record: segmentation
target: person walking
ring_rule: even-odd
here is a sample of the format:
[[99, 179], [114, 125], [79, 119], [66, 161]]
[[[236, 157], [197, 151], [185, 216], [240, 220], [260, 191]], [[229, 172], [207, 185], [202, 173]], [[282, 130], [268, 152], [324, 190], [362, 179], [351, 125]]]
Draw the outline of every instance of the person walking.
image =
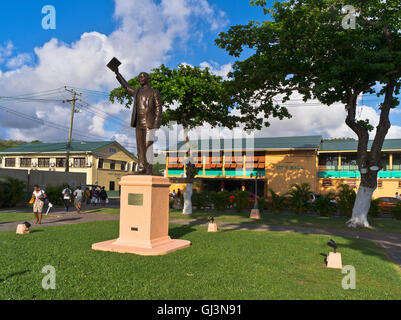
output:
[[180, 188], [178, 188], [177, 195], [176, 194], [178, 204], [181, 205], [181, 192]]
[[63, 199], [65, 210], [67, 213], [69, 210], [69, 206], [71, 202], [71, 198], [72, 192], [69, 185], [67, 185], [67, 187], [62, 191]]
[[81, 212], [83, 196], [84, 196], [84, 192], [82, 190], [80, 186], [78, 186], [74, 193], [74, 205], [76, 209], [78, 214], [82, 213]]
[[89, 205], [91, 200], [91, 193], [89, 189], [90, 188], [86, 188], [84, 193], [85, 195], [85, 204]]
[[396, 192], [395, 196], [397, 200], [400, 200], [400, 197], [398, 192]]
[[106, 203], [106, 201], [108, 198], [107, 192], [105, 191], [105, 187], [102, 187], [100, 193], [99, 192], [99, 196], [101, 203], [101, 204], [103, 207]]
[[35, 184], [34, 189], [32, 196], [34, 199], [33, 208], [33, 212], [35, 216], [37, 221], [34, 222], [34, 224], [41, 224], [42, 218], [42, 214], [43, 210], [44, 202], [47, 197], [47, 196], [43, 190], [37, 185], [36, 186]]

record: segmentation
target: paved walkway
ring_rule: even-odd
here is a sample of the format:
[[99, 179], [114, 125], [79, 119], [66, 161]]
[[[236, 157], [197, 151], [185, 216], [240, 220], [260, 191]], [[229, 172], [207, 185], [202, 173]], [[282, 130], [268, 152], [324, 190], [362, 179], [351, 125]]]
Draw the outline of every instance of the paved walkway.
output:
[[[263, 231], [286, 232], [296, 232], [306, 234], [318, 234], [351, 238], [371, 240], [379, 244], [385, 251], [389, 257], [401, 267], [401, 233], [386, 233], [370, 231], [352, 230], [339, 230], [333, 229], [329, 230], [325, 229], [290, 226], [274, 226], [254, 224], [244, 223], [218, 223], [218, 227], [222, 229], [233, 230], [246, 230]], [[32, 225], [31, 228], [38, 228], [42, 227], [66, 225], [96, 221], [119, 220], [119, 215], [86, 213], [76, 214], [72, 212], [66, 213], [62, 211], [54, 211], [44, 218], [41, 225], [35, 225], [31, 222], [35, 219], [32, 214], [33, 219], [29, 221]], [[205, 221], [182, 219], [170, 219], [170, 223], [189, 225], [208, 225]], [[18, 221], [14, 222], [6, 222], [0, 223], [0, 231], [5, 231], [16, 230], [17, 225], [23, 221]], [[23, 214], [32, 211], [24, 211]], [[12, 210], [8, 212], [16, 212]]]

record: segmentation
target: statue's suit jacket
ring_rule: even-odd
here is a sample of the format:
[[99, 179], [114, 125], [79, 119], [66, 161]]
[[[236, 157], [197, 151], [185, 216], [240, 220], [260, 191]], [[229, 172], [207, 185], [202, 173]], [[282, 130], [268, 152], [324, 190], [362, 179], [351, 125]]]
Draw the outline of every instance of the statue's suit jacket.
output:
[[[149, 88], [151, 92], [146, 98], [146, 122], [147, 128], [152, 129], [159, 129], [161, 125], [162, 113], [162, 103], [160, 94], [158, 90], [151, 88]], [[122, 76], [118, 72], [117, 77], [118, 80], [134, 99], [133, 110], [131, 120], [131, 127], [136, 127], [137, 123], [137, 105], [138, 101], [137, 96], [140, 88], [135, 89], [130, 86]]]

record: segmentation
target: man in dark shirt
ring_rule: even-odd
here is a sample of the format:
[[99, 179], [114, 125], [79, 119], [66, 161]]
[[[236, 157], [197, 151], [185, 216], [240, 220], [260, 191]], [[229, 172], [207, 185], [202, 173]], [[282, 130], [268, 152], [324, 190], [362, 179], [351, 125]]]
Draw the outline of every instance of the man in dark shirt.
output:
[[136, 134], [138, 158], [138, 163], [137, 174], [145, 174], [152, 175], [153, 146], [155, 130], [160, 128], [162, 115], [162, 103], [159, 91], [150, 87], [149, 82], [149, 75], [144, 72], [140, 73], [138, 80], [141, 86], [140, 88], [135, 89], [129, 85], [116, 68], [115, 72], [118, 80], [120, 83], [134, 99], [134, 103], [131, 121], [131, 127], [136, 127]]

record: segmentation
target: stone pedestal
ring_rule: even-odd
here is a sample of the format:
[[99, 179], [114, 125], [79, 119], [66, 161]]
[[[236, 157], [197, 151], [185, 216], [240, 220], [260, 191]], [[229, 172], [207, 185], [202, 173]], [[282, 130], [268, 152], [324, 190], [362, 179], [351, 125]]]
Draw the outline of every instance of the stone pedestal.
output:
[[342, 262], [341, 253], [338, 253], [330, 252], [327, 258], [327, 268], [342, 269]]
[[252, 209], [250, 216], [250, 219], [259, 219], [261, 218], [260, 215], [259, 209]]
[[174, 240], [170, 238], [168, 234], [169, 220], [169, 188], [170, 184], [168, 178], [156, 176], [142, 175], [132, 175], [130, 176], [125, 176], [121, 179], [120, 218], [120, 231], [118, 239], [97, 243], [92, 245], [92, 249], [103, 251], [110, 251], [122, 253], [132, 253], [142, 255], [162, 255], [191, 246], [191, 242], [184, 240]]
[[28, 226], [27, 228], [25, 224], [19, 224], [18, 226], [17, 224], [16, 234], [21, 234], [21, 235], [25, 234], [29, 234], [30, 232]]
[[217, 224], [215, 223], [209, 223], [208, 226], [208, 232], [217, 232], [218, 230]]

